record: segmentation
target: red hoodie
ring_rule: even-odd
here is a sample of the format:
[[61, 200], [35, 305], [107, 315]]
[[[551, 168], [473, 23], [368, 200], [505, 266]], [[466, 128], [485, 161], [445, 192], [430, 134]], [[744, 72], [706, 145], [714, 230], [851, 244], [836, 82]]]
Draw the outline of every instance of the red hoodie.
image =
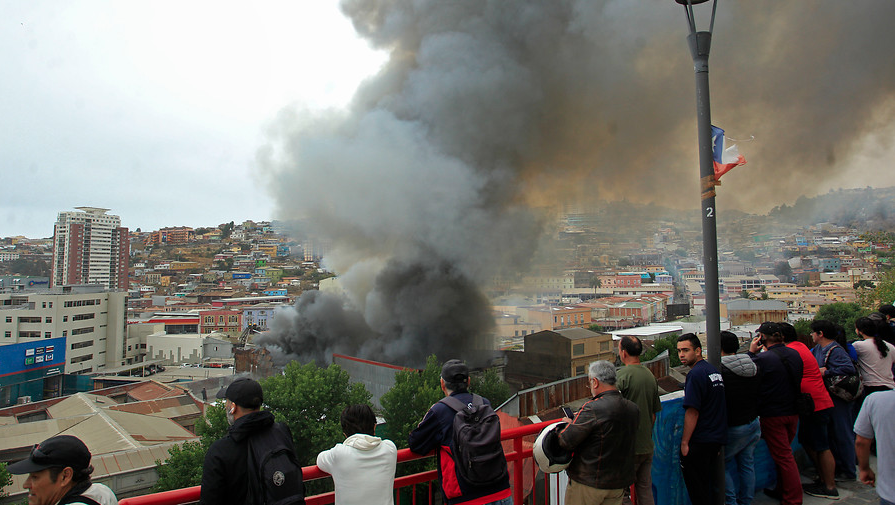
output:
[[812, 353], [805, 344], [796, 341], [794, 342], [786, 343], [786, 346], [798, 352], [803, 362], [803, 373], [801, 381], [801, 392], [811, 394], [815, 408], [815, 412], [830, 408], [834, 406], [830, 396], [824, 384], [817, 361]]

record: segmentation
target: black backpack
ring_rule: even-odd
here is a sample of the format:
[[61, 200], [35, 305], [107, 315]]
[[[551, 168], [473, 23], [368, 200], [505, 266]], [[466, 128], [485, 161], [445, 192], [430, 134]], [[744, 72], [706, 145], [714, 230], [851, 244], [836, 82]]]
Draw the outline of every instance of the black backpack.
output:
[[256, 433], [249, 437], [248, 445], [250, 494], [252, 498], [252, 503], [260, 505], [283, 505], [304, 504], [304, 489], [302, 477], [302, 467], [294, 453], [291, 435], [287, 427], [278, 422], [265, 432]]
[[490, 406], [485, 404], [481, 396], [474, 394], [471, 404], [465, 404], [456, 398], [449, 396], [439, 400], [456, 411], [452, 427], [453, 449], [453, 457], [457, 471], [462, 479], [476, 486], [484, 486], [494, 484], [506, 478], [508, 474], [506, 460], [501, 443], [500, 419]]

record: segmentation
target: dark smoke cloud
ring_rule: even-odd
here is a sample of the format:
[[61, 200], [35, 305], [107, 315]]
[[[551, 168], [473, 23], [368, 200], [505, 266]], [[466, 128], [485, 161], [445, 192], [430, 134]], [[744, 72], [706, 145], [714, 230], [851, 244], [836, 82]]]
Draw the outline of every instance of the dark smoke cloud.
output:
[[[542, 230], [532, 208], [591, 198], [640, 200], [694, 209], [698, 204], [694, 82], [682, 8], [670, 0], [655, 2], [580, 0], [343, 0], [342, 8], [362, 37], [391, 56], [383, 69], [361, 87], [348, 110], [319, 113], [285, 109], [270, 130], [270, 143], [259, 151], [259, 164], [268, 176], [282, 218], [300, 218], [313, 225], [310, 232], [331, 238], [335, 247], [325, 260], [347, 287], [349, 305], [382, 340], [409, 345], [422, 335], [438, 335], [442, 323], [456, 320], [456, 290], [430, 290], [432, 279], [407, 274], [445, 267], [470, 293], [496, 273], [524, 268]], [[735, 139], [755, 135], [756, 141], [740, 147], [749, 163], [725, 176], [718, 205], [763, 211], [842, 178], [863, 138], [891, 139], [895, 66], [891, 57], [895, 3], [890, 0], [791, 2], [753, 0], [720, 2], [711, 57], [712, 119]], [[432, 313], [419, 321], [392, 289], [400, 278]], [[487, 320], [488, 304], [463, 307], [471, 321]], [[322, 348], [343, 337], [320, 330]], [[707, 15], [699, 19], [700, 28], [708, 27]], [[284, 329], [277, 338], [292, 339]]]

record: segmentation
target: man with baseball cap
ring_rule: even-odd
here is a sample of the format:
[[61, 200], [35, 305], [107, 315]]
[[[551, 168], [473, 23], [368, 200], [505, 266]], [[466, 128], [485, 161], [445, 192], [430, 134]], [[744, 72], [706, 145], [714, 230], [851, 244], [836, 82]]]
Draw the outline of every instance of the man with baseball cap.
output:
[[[265, 492], [264, 484], [254, 477], [259, 471], [249, 459], [257, 461], [261, 459], [252, 457], [251, 453], [257, 448], [263, 446], [274, 452], [286, 449], [294, 459], [294, 445], [289, 428], [282, 423], [274, 423], [274, 417], [269, 411], [260, 410], [263, 402], [262, 385], [246, 376], [233, 381], [229, 386], [220, 390], [215, 397], [225, 400], [226, 415], [230, 426], [227, 435], [212, 444], [206, 454], [204, 461], [199, 504], [241, 504], [265, 501], [259, 498]], [[294, 502], [303, 504], [303, 488], [299, 466], [298, 483], [288, 482], [290, 475], [287, 471], [285, 487], [281, 472], [278, 485], [284, 489], [297, 489]]]
[[497, 473], [503, 470], [503, 474], [487, 484], [475, 484], [465, 479], [457, 469], [453, 429], [455, 416], [459, 416], [458, 411], [448, 403], [448, 398], [457, 400], [464, 406], [475, 406], [482, 412], [491, 409], [489, 400], [468, 392], [469, 381], [469, 368], [462, 360], [453, 359], [444, 363], [439, 384], [446, 398], [432, 405], [418, 426], [409, 434], [409, 447], [414, 453], [426, 455], [435, 449], [438, 473], [443, 496], [443, 502], [447, 505], [483, 505], [491, 503], [510, 505], [512, 501], [509, 479], [506, 473], [506, 461], [501, 450], [500, 459], [492, 468]]
[[34, 447], [27, 459], [11, 464], [6, 468], [10, 473], [28, 475], [23, 487], [29, 491], [28, 498], [29, 505], [54, 505], [73, 504], [96, 505], [117, 505], [117, 499], [112, 491], [103, 484], [92, 483], [90, 478], [93, 468], [90, 464], [91, 454], [85, 444], [79, 438], [69, 435], [60, 435], [48, 439]]

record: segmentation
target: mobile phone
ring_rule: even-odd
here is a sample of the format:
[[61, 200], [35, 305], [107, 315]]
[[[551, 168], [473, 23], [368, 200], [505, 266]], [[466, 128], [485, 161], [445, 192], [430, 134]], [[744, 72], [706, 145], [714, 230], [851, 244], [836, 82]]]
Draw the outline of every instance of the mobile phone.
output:
[[573, 414], [572, 410], [568, 407], [566, 406], [561, 407], [565, 417], [572, 418]]

